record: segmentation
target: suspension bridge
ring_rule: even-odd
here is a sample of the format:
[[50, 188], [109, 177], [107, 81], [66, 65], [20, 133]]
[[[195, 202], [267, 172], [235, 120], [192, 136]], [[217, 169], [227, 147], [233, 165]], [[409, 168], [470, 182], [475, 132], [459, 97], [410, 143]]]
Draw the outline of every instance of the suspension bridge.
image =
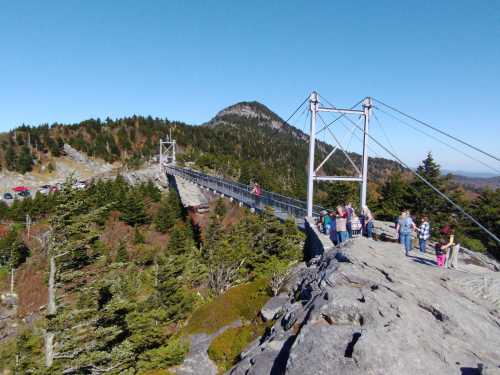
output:
[[[369, 154], [378, 155], [369, 144], [376, 145], [392, 159], [411, 172], [457, 211], [495, 241], [500, 243], [499, 237], [480, 222], [456, 202], [413, 169], [398, 156], [379, 118], [380, 114], [399, 122], [421, 134], [425, 135], [463, 156], [481, 164], [500, 175], [500, 168], [479, 158], [484, 157], [496, 163], [500, 162], [499, 157], [440, 129], [376, 98], [365, 97], [350, 108], [339, 108], [314, 91], [291, 114], [284, 123], [288, 124], [302, 109], [302, 115], [307, 112], [306, 123], [309, 118], [309, 129], [304, 131], [308, 136], [309, 145], [307, 199], [304, 201], [282, 195], [269, 191], [264, 191], [258, 196], [252, 193], [250, 186], [216, 176], [211, 176], [195, 170], [178, 166], [176, 162], [176, 142], [170, 135], [166, 141], [160, 140], [160, 165], [163, 173], [174, 178], [180, 178], [198, 186], [202, 189], [211, 191], [247, 207], [258, 211], [267, 206], [272, 208], [276, 216], [283, 220], [289, 218], [295, 221], [302, 228], [307, 220], [313, 220], [324, 208], [314, 203], [314, 186], [319, 182], [352, 182], [360, 184], [359, 208], [366, 207], [367, 195]], [[353, 174], [345, 176], [325, 176], [320, 169], [327, 163], [337, 150], [341, 151], [352, 167]], [[354, 136], [360, 141], [362, 148], [360, 166], [354, 162], [347, 148]], [[331, 152], [319, 163], [315, 162], [317, 140], [332, 145]], [[387, 144], [369, 132], [372, 118], [381, 128]], [[331, 128], [338, 123], [342, 124], [347, 131], [346, 141], [342, 142]], [[328, 122], [321, 114], [337, 114], [335, 118]], [[322, 125], [318, 131], [318, 118]], [[453, 142], [461, 146], [454, 146]], [[332, 138], [327, 139], [325, 134]]]

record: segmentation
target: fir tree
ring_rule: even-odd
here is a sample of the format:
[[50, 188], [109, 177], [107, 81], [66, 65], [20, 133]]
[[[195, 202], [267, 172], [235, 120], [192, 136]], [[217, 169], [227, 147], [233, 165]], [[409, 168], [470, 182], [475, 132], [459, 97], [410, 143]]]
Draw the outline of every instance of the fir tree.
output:
[[20, 155], [19, 156], [17, 160], [17, 171], [18, 171], [23, 174], [32, 170], [33, 161], [33, 157], [29, 148], [26, 144], [21, 149]]
[[382, 219], [392, 221], [399, 216], [401, 210], [408, 208], [411, 197], [410, 189], [408, 183], [403, 180], [401, 173], [395, 171], [382, 186], [380, 190], [380, 198], [376, 207], [377, 215]]
[[121, 240], [119, 243], [117, 251], [116, 260], [116, 262], [123, 263], [124, 263], [128, 262], [129, 258], [125, 241]]
[[182, 208], [176, 193], [172, 191], [161, 201], [161, 203], [155, 218], [155, 225], [157, 230], [165, 234], [170, 228], [172, 228], [176, 221], [182, 217]]
[[134, 241], [133, 241], [135, 245], [142, 244], [146, 243], [145, 242], [145, 238], [138, 226], [135, 226], [134, 231]]
[[122, 214], [119, 219], [132, 226], [145, 224], [149, 222], [150, 219], [146, 211], [145, 203], [140, 195], [135, 190], [131, 190], [127, 195], [120, 208]]
[[170, 234], [170, 238], [168, 244], [167, 250], [169, 254], [182, 255], [191, 253], [194, 247], [194, 241], [192, 237], [192, 231], [187, 224], [179, 220], [173, 227]]

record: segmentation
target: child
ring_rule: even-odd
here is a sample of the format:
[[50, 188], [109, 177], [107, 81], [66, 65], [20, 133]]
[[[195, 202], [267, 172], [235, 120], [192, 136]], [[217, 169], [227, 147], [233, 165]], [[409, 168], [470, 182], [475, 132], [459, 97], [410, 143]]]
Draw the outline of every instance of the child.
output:
[[445, 264], [446, 260], [446, 243], [447, 243], [444, 238], [441, 238], [435, 245], [435, 250], [437, 263], [438, 267], [439, 267], [443, 268]]

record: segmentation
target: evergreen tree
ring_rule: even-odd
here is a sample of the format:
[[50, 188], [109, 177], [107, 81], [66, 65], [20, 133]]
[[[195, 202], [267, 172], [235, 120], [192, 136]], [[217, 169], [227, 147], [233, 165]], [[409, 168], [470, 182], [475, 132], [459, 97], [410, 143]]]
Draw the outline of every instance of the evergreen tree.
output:
[[223, 200], [224, 199], [220, 198], [218, 200], [217, 198], [216, 204], [214, 210], [215, 213], [218, 217], [223, 218], [226, 214], [227, 210]]
[[189, 254], [193, 251], [194, 247], [194, 241], [192, 236], [192, 232], [187, 224], [180, 220], [173, 226], [173, 227], [170, 233], [170, 238], [168, 244], [167, 250], [169, 254], [181, 255], [185, 254]]
[[[500, 234], [500, 188], [495, 190], [488, 189], [481, 193], [481, 194], [473, 203], [472, 214], [486, 227], [492, 232], [496, 234]], [[470, 224], [467, 227], [467, 234], [481, 241], [492, 254], [496, 256], [497, 259], [500, 259], [500, 245], [481, 230], [475, 226]]]
[[154, 221], [157, 230], [165, 234], [170, 228], [172, 228], [176, 221], [182, 217], [182, 208], [178, 197], [176, 193], [171, 190], [166, 197], [162, 200]]
[[[431, 221], [431, 225], [435, 228], [439, 227], [449, 222], [452, 210], [448, 203], [420, 178], [416, 177], [410, 185], [411, 192], [410, 207], [413, 213], [418, 214], [424, 214], [429, 216]], [[441, 175], [440, 166], [434, 160], [430, 152], [416, 171], [416, 172], [444, 194], [450, 193], [447, 187], [447, 179]]]
[[157, 297], [160, 304], [166, 311], [169, 320], [176, 321], [186, 316], [189, 312], [192, 305], [192, 298], [184, 289], [182, 281], [182, 277], [186, 262], [185, 256], [181, 255], [171, 255], [160, 261], [159, 280], [157, 291]]
[[5, 156], [5, 160], [7, 169], [13, 171], [17, 170], [17, 156], [15, 151], [13, 147], [9, 146], [6, 151]]
[[146, 243], [145, 242], [145, 238], [143, 234], [141, 232], [138, 226], [135, 226], [134, 231], [134, 241], [133, 241], [135, 245], [142, 244]]
[[410, 189], [408, 183], [403, 180], [401, 173], [395, 171], [382, 186], [380, 189], [380, 197], [376, 209], [377, 216], [382, 219], [392, 221], [399, 216], [401, 210], [409, 208], [409, 204], [411, 197]]
[[23, 174], [32, 170], [33, 161], [33, 157], [29, 148], [26, 144], [21, 149], [21, 151], [18, 159], [17, 160], [17, 171], [18, 171]]
[[121, 240], [119, 243], [117, 251], [116, 260], [116, 262], [123, 263], [124, 263], [128, 262], [129, 258], [125, 241]]
[[146, 211], [145, 203], [140, 195], [137, 191], [132, 190], [126, 195], [125, 199], [121, 205], [120, 209], [122, 213], [119, 219], [132, 226], [145, 224], [149, 222], [150, 219]]

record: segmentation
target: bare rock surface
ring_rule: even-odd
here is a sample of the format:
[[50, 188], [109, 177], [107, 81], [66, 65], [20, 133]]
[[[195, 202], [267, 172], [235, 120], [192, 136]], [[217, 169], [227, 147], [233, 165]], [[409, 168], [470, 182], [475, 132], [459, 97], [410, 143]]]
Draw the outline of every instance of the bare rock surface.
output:
[[204, 333], [191, 335], [190, 338], [190, 349], [188, 354], [181, 365], [174, 368], [175, 374], [180, 375], [217, 375], [218, 371], [217, 367], [209, 357], [207, 351], [213, 339], [229, 328], [242, 326], [240, 321], [235, 321], [233, 323], [223, 327], [214, 333], [209, 335]]
[[240, 361], [228, 374], [316, 374], [497, 374], [500, 368], [500, 274], [485, 266], [461, 262], [457, 270], [437, 268], [433, 254], [415, 254], [406, 258], [399, 244], [358, 238], [339, 249], [329, 250], [300, 271], [300, 282], [296, 290], [284, 304], [283, 312], [267, 334], [252, 344], [242, 353]]

